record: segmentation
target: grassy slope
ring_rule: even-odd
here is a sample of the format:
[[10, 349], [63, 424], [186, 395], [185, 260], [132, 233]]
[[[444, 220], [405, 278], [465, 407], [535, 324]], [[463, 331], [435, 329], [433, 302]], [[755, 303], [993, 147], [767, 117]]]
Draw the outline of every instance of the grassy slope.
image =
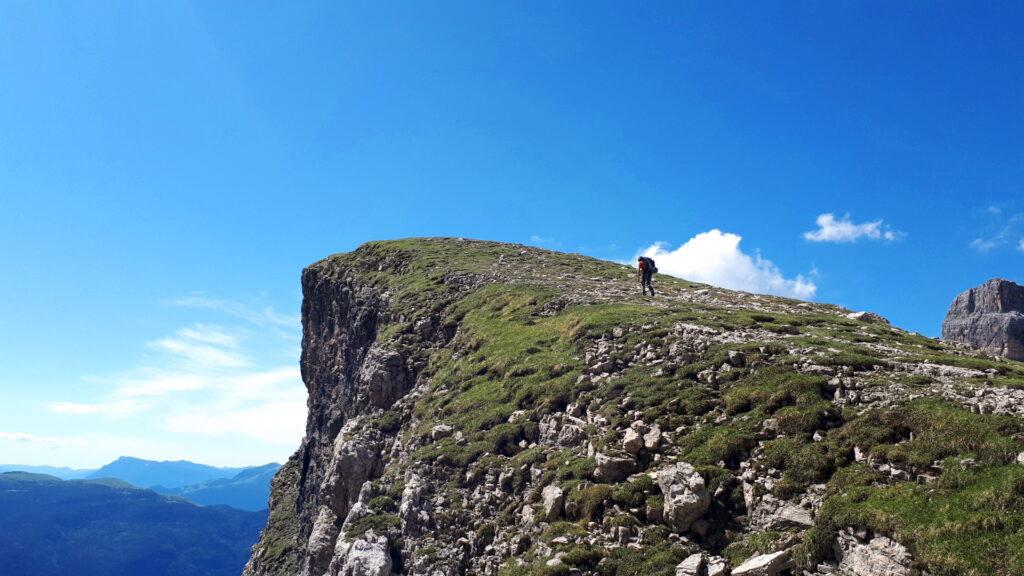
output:
[[[1024, 516], [1024, 468], [1011, 462], [1023, 446], [1020, 420], [1009, 416], [979, 415], [948, 401], [925, 397], [882, 409], [858, 410], [834, 406], [825, 387], [827, 377], [796, 373], [797, 355], [785, 351], [798, 347], [820, 364], [869, 371], [879, 386], [893, 383], [926, 389], [930, 379], [887, 368], [921, 361], [995, 371], [990, 375], [962, 381], [964, 388], [988, 385], [1024, 386], [1024, 365], [963, 353], [926, 338], [882, 325], [844, 319], [837, 307], [825, 305], [799, 306], [793, 301], [735, 293], [659, 276], [659, 299], [641, 299], [626, 267], [592, 259], [500, 244], [443, 240], [405, 240], [374, 243], [324, 262], [363, 270], [364, 279], [394, 293], [395, 321], [382, 334], [411, 344], [416, 338], [412, 320], [425, 309], [442, 309], [444, 278], [456, 272], [489, 275], [496, 279], [446, 308], [445, 322], [461, 326], [454, 342], [430, 357], [431, 389], [414, 408], [419, 424], [405, 433], [425, 436], [434, 424], [446, 422], [465, 435], [465, 443], [451, 438], [426, 445], [417, 456], [461, 468], [484, 459], [497, 465], [536, 462], [586, 507], [580, 519], [557, 530], [580, 529], [589, 521], [602, 521], [602, 502], [634, 505], [652, 496], [650, 487], [592, 485], [576, 490], [594, 465], [578, 455], [552, 455], [518, 445], [535, 433], [536, 419], [582, 399], [603, 401], [602, 411], [613, 424], [629, 425], [618, 402], [628, 396], [645, 417], [668, 431], [684, 425], [689, 432], [673, 438], [678, 457], [700, 466], [712, 489], [735, 473], [735, 466], [756, 448], [761, 420], [775, 418], [783, 435], [764, 446], [764, 460], [785, 474], [774, 490], [783, 497], [814, 484], [828, 482], [829, 496], [815, 528], [798, 536], [802, 555], [813, 558], [825, 554], [830, 531], [845, 525], [862, 526], [898, 537], [933, 574], [1024, 574], [1024, 553], [1020, 533]], [[782, 351], [760, 341], [716, 346], [687, 365], [657, 373], [650, 366], [628, 366], [612, 381], [576, 383], [585, 366], [580, 358], [595, 337], [625, 327], [628, 350], [635, 343], [651, 344], [660, 350], [671, 327], [679, 321], [733, 330], [758, 328], [788, 335]], [[628, 550], [615, 551], [601, 569], [608, 574], [668, 573], [685, 551], [667, 544], [661, 531], [649, 530], [651, 549], [641, 557]], [[935, 483], [876, 484], [877, 472], [853, 461], [854, 445], [894, 465], [927, 465], [945, 459], [945, 471]], [[736, 371], [715, 390], [696, 382], [696, 374], [723, 361], [730, 349], [745, 350], [761, 369]], [[738, 561], [775, 536], [727, 533], [733, 542], [724, 551]], [[716, 527], [724, 530], [729, 516], [741, 513], [742, 498], [734, 482]], [[568, 562], [590, 567], [604, 553], [598, 550], [572, 549]], [[399, 426], [400, 415], [385, 414], [378, 419], [381, 426]], [[544, 573], [560, 569], [539, 567], [507, 571]], [[510, 424], [509, 417], [519, 409], [531, 416]], [[825, 442], [810, 439], [815, 430], [828, 431]], [[591, 438], [598, 449], [615, 438]], [[386, 512], [368, 522], [394, 522]], [[974, 459], [978, 465], [964, 469], [961, 460]], [[716, 422], [708, 414], [729, 416]]]

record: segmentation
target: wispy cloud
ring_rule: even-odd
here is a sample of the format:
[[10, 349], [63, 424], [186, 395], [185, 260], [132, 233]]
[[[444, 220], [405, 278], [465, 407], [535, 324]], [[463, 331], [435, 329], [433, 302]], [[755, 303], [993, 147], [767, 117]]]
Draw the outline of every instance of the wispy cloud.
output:
[[1018, 250], [1022, 252], [1024, 252], [1024, 238], [1021, 238], [1018, 244]]
[[1018, 240], [1016, 247], [1024, 250], [1024, 238], [1019, 237], [1024, 226], [1024, 213], [1007, 213], [1001, 206], [988, 206], [982, 211], [986, 221], [983, 227], [984, 233], [973, 239], [968, 243], [969, 247], [978, 252], [983, 254], [1008, 245], [1014, 246], [1014, 239]]
[[20, 443], [34, 444], [56, 446], [85, 446], [89, 444], [87, 440], [78, 438], [68, 437], [42, 436], [30, 433], [22, 432], [4, 432], [0, 431], [0, 441], [8, 441]]
[[305, 401], [298, 399], [273, 402], [266, 402], [253, 405], [222, 409], [214, 407], [199, 407], [193, 411], [168, 416], [165, 421], [167, 430], [172, 432], [218, 436], [235, 433], [277, 444], [294, 444], [301, 435], [301, 427], [296, 424], [304, 422], [307, 407]]
[[201, 294], [193, 294], [189, 296], [170, 300], [170, 304], [183, 307], [213, 310], [233, 316], [255, 325], [273, 325], [289, 327], [297, 326], [301, 320], [299, 316], [278, 313], [270, 307], [255, 308], [248, 304], [234, 300], [220, 299], [207, 297]]
[[808, 241], [816, 242], [850, 243], [865, 239], [880, 241], [892, 241], [902, 237], [903, 233], [895, 231], [885, 224], [881, 219], [869, 222], [857, 223], [853, 222], [848, 214], [838, 219], [831, 213], [823, 213], [817, 217], [816, 222], [818, 229], [803, 233], [803, 237]]
[[149, 353], [136, 367], [102, 377], [89, 377], [90, 382], [105, 387], [105, 394], [93, 401], [53, 401], [47, 408], [56, 413], [84, 417], [126, 418], [143, 417], [162, 423], [165, 430], [174, 434], [217, 436], [239, 434], [259, 441], [280, 444], [295, 444], [301, 439], [305, 424], [306, 392], [299, 373], [297, 353], [292, 364], [284, 367], [272, 359], [290, 355], [300, 331], [298, 317], [277, 314], [269, 308], [258, 310], [237, 302], [192, 296], [173, 302], [186, 306], [216, 311], [242, 321], [241, 325], [229, 326], [198, 322], [178, 329], [173, 334], [144, 343]]
[[236, 368], [250, 365], [249, 359], [235, 350], [238, 348], [237, 338], [223, 332], [221, 328], [202, 324], [196, 325], [178, 330], [175, 336], [161, 339], [148, 343], [151, 348], [178, 356], [178, 360], [185, 364], [198, 367], [221, 368]]
[[51, 403], [47, 406], [52, 412], [70, 415], [99, 415], [117, 418], [123, 418], [136, 415], [146, 410], [149, 405], [137, 400], [119, 400], [88, 403], [60, 401]]
[[548, 248], [558, 248], [563, 244], [553, 237], [547, 237], [536, 234], [530, 235], [529, 244], [536, 246]]
[[776, 265], [756, 252], [752, 255], [746, 253], [740, 248], [741, 236], [714, 229], [696, 235], [675, 249], [671, 249], [664, 243], [657, 243], [642, 250], [640, 254], [654, 258], [660, 271], [678, 277], [732, 289], [806, 299], [813, 298], [817, 288], [814, 282], [801, 275], [787, 279]]
[[997, 236], [986, 238], [975, 238], [968, 244], [971, 248], [979, 252], [984, 253], [988, 252], [1005, 242], [1005, 238], [998, 235]]

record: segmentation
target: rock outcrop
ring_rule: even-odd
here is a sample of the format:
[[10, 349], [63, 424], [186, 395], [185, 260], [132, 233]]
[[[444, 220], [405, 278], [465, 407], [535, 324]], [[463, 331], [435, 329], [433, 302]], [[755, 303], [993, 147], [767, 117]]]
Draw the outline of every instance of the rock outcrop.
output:
[[[521, 246], [454, 239], [425, 239], [372, 243], [314, 264], [304, 271], [302, 376], [309, 394], [306, 437], [273, 482], [270, 518], [245, 571], [246, 576], [501, 576], [571, 575], [802, 576], [932, 573], [1010, 573], [1024, 562], [1024, 552], [1014, 545], [1024, 517], [1018, 496], [1024, 437], [1024, 365], [907, 333], [876, 317], [833, 306], [734, 292], [658, 276], [658, 297], [643, 299], [629, 267]], [[967, 526], [992, 552], [984, 557], [946, 537], [948, 525]], [[983, 309], [1006, 309], [1008, 297]], [[891, 511], [915, 509], [912, 520]]]
[[681, 462], [657, 472], [656, 477], [657, 483], [663, 495], [664, 505], [662, 516], [663, 521], [678, 532], [685, 532], [690, 529], [692, 523], [704, 515], [710, 504], [711, 498], [708, 492], [703, 478], [690, 463]]
[[851, 576], [909, 576], [912, 557], [906, 547], [885, 536], [869, 536], [864, 533], [859, 534], [854, 530], [848, 529], [840, 532], [834, 546], [841, 573]]
[[1008, 280], [992, 279], [977, 287], [969, 289], [957, 296], [953, 302], [942, 326], [942, 340], [966, 344], [994, 355], [1016, 360], [1024, 360], [1024, 287]]

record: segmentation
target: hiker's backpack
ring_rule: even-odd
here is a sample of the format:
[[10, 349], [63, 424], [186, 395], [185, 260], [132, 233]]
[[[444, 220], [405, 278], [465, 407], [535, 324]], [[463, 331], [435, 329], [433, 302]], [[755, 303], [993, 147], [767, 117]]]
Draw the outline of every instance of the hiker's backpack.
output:
[[644, 257], [644, 260], [650, 273], [654, 274], [658, 272], [658, 268], [656, 267], [655, 262], [652, 258], [648, 257]]

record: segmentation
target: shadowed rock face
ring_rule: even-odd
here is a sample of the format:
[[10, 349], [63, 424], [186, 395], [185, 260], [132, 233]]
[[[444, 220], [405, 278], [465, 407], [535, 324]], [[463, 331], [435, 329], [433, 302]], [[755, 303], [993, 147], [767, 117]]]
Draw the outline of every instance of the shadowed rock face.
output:
[[992, 279], [977, 287], [969, 289], [956, 297], [943, 324], [941, 337], [945, 340], [967, 344], [993, 354], [1017, 360], [1024, 360], [1024, 287], [1008, 280]]

